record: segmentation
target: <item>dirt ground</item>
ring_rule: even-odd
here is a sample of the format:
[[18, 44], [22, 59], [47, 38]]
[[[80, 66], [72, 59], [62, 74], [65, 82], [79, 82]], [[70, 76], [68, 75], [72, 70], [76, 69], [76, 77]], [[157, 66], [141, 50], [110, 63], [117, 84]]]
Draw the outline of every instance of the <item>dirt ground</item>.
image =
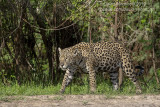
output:
[[5, 97], [0, 99], [0, 107], [85, 107], [83, 106], [90, 107], [160, 107], [160, 95], [144, 95], [126, 96], [114, 96], [96, 95], [41, 95], [37, 96], [19, 96]]

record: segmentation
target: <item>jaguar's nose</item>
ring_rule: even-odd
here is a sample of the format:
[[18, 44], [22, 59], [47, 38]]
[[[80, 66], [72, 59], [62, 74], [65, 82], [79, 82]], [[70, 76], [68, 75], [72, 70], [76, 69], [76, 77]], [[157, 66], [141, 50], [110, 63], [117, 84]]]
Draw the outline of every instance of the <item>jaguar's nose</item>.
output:
[[60, 68], [63, 68], [64, 64], [60, 64]]

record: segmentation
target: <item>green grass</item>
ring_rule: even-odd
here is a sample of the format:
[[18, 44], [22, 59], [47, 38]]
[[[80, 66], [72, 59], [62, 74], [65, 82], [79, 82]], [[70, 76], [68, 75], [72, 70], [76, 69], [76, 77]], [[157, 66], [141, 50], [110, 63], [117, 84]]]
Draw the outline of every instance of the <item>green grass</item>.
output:
[[[13, 85], [6, 86], [1, 83], [0, 84], [0, 98], [1, 98], [5, 96], [23, 95], [31, 96], [34, 95], [48, 95], [59, 94], [59, 92], [61, 85], [61, 81], [59, 84], [55, 85], [46, 85], [46, 86], [34, 84], [34, 83], [19, 85], [16, 83], [11, 84]], [[100, 78], [98, 78], [97, 81], [97, 89], [95, 94], [103, 94], [107, 95], [107, 98], [113, 95], [136, 95], [135, 88], [132, 82], [131, 82], [127, 79], [124, 80], [123, 85], [120, 89], [116, 91], [112, 90], [112, 86], [109, 80], [104, 80]], [[87, 79], [84, 79], [84, 85], [78, 85], [78, 83], [73, 83], [67, 87], [64, 94], [76, 94], [74, 95], [90, 94]], [[156, 81], [153, 79], [147, 83], [147, 86], [142, 84], [141, 85], [143, 94], [160, 94], [160, 86], [157, 86]], [[141, 83], [143, 83], [142, 80]]]
[[21, 86], [16, 83], [14, 84], [9, 86], [5, 86], [1, 84], [0, 87], [1, 92], [0, 90], [0, 96], [6, 96], [21, 95], [29, 95], [27, 96], [36, 95], [45, 95], [54, 94], [58, 94], [60, 88], [60, 84], [59, 84], [55, 86], [52, 85], [44, 87], [42, 85], [38, 85], [38, 86], [34, 84], [30, 83], [32, 84], [27, 84], [21, 85]]

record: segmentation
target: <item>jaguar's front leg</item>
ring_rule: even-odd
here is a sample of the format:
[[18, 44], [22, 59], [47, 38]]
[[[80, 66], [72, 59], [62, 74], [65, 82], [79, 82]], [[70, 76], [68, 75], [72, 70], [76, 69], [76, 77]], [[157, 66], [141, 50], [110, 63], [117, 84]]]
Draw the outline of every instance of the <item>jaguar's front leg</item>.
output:
[[90, 89], [91, 93], [95, 93], [96, 91], [96, 73], [94, 68], [93, 65], [88, 63], [87, 66], [87, 70], [89, 73]]
[[64, 77], [60, 91], [60, 93], [64, 93], [65, 89], [69, 84], [72, 80], [73, 79], [73, 75], [74, 73], [68, 69], [67, 69], [65, 74]]

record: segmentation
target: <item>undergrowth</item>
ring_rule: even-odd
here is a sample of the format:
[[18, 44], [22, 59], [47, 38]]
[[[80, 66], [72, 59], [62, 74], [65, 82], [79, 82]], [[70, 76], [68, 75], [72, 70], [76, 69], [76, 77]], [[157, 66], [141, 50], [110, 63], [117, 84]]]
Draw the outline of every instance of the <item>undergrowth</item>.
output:
[[[50, 85], [46, 84], [46, 86], [40, 84], [38, 85], [33, 82], [29, 83], [27, 83], [20, 85], [16, 82], [7, 86], [0, 83], [0, 94], [1, 98], [3, 96], [24, 95], [30, 96], [35, 95], [47, 95], [60, 94], [59, 91], [61, 87], [61, 82], [60, 82], [56, 85]], [[99, 77], [97, 77], [97, 90], [95, 94], [104, 94], [108, 96], [113, 95], [134, 95], [136, 94], [135, 90], [135, 86], [133, 84], [130, 80], [125, 78], [123, 81], [123, 83], [122, 87], [118, 90], [117, 91], [113, 90], [112, 89], [112, 85], [109, 79], [105, 80], [103, 78]], [[91, 94], [89, 90], [89, 86], [88, 84], [87, 77], [86, 77], [84, 78], [83, 79], [83, 85], [77, 84], [80, 82], [72, 80], [74, 81], [66, 88], [64, 95], [65, 94], [73, 94], [77, 95], [87, 94]], [[141, 85], [143, 94], [160, 94], [160, 86], [158, 86], [155, 79], [153, 79], [149, 81], [145, 80], [140, 80]], [[147, 83], [143, 82], [146, 81], [147, 81]]]

